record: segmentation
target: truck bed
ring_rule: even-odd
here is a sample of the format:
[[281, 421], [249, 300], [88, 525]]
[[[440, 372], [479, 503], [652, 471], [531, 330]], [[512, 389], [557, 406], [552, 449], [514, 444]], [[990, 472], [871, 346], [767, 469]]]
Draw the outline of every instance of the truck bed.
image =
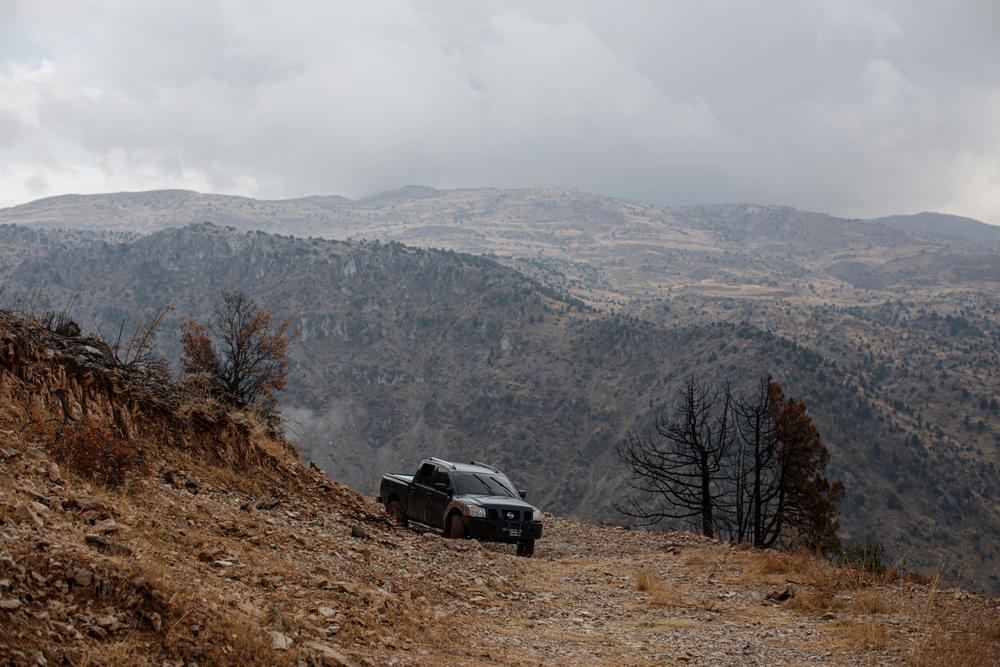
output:
[[405, 485], [409, 485], [412, 481], [414, 475], [398, 474], [384, 474], [383, 478], [392, 480], [401, 483]]

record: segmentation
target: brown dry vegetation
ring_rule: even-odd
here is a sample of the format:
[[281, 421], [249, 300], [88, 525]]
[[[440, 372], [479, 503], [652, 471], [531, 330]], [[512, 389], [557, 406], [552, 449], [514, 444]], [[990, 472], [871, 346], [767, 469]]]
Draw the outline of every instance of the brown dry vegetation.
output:
[[[687, 533], [643, 533], [549, 517], [534, 559], [515, 558], [510, 547], [446, 540], [430, 533], [392, 527], [379, 506], [299, 461], [289, 445], [251, 417], [222, 411], [138, 374], [124, 375], [80, 351], [78, 344], [16, 321], [0, 318], [0, 434], [0, 655], [15, 664], [164, 664], [386, 664], [409, 665], [591, 664], [651, 665], [677, 661], [699, 664], [853, 663], [988, 664], [1000, 651], [999, 600], [835, 568], [807, 554], [764, 552], [715, 542]], [[63, 420], [57, 389], [63, 389], [72, 419], [94, 419], [143, 454], [144, 466], [128, 468], [121, 484], [108, 486], [69, 463], [35, 425]]]

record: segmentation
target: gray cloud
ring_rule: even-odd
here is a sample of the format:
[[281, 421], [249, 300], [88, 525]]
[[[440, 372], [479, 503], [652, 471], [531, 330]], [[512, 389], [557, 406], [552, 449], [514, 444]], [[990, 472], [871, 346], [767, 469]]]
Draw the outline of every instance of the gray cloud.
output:
[[705, 3], [495, 2], [265, 3], [261, 2], [51, 3], [35, 0], [10, 4], [2, 17], [13, 42], [31, 45], [30, 53], [0, 53], [0, 119], [19, 136], [0, 132], [0, 176], [6, 184], [2, 205], [56, 192], [181, 187], [272, 197], [338, 193], [357, 196], [414, 182], [440, 187], [562, 185], [662, 203], [745, 201], [784, 203], [843, 215], [866, 216], [931, 209], [969, 215], [1000, 224], [1000, 76], [999, 14], [992, 1], [951, 3], [947, 7], [905, 2], [709, 2]]

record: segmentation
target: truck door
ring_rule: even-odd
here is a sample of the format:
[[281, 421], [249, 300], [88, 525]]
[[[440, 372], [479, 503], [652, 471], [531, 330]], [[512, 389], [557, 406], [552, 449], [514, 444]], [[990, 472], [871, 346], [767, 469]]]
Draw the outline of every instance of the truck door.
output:
[[406, 510], [408, 517], [419, 522], [427, 523], [426, 508], [428, 497], [432, 489], [432, 480], [434, 475], [435, 467], [433, 463], [424, 463], [418, 470], [413, 479], [409, 493]]
[[424, 522], [435, 527], [444, 528], [444, 512], [453, 495], [453, 486], [449, 473], [440, 466], [436, 466], [433, 474], [431, 486], [427, 491], [427, 497], [425, 505], [425, 517]]

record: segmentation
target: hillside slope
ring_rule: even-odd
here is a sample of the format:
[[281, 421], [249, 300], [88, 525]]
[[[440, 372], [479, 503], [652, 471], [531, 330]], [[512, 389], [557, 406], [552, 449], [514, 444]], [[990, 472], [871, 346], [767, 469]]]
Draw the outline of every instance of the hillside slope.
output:
[[[129, 372], [103, 356], [91, 340], [58, 335], [0, 313], [0, 332], [6, 344], [0, 362], [0, 650], [11, 664], [116, 664], [407, 665], [662, 664], [889, 663], [986, 665], [1000, 648], [1000, 599], [838, 570], [806, 557], [738, 549], [684, 533], [639, 533], [546, 517], [546, 533], [533, 559], [516, 558], [509, 547], [485, 546], [391, 526], [381, 508], [298, 460], [287, 443], [249, 415], [226, 412], [141, 372]], [[71, 420], [89, 421], [106, 428], [143, 456], [118, 485], [107, 486], [59, 456], [43, 425], [66, 419], [60, 395]]]

